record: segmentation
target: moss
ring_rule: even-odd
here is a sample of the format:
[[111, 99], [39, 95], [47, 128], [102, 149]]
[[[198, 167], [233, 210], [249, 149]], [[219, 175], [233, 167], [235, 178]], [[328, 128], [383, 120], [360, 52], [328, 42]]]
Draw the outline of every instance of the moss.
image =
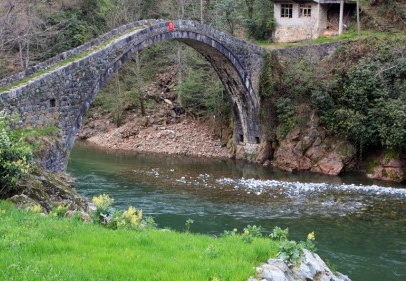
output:
[[9, 195], [10, 197], [8, 200], [13, 202], [18, 206], [22, 208], [38, 204], [42, 206], [48, 213], [56, 206], [63, 204], [70, 204], [71, 208], [75, 210], [88, 210], [87, 201], [77, 193], [73, 186], [73, 179], [66, 174], [60, 173], [53, 173], [47, 172], [40, 168], [35, 168], [31, 174], [24, 177], [18, 182], [17, 187], [14, 193]]
[[17, 81], [6, 87], [0, 88], [0, 93], [7, 92], [11, 90], [27, 83], [28, 82], [41, 76], [52, 72], [59, 68], [67, 65], [73, 62], [78, 61], [86, 57], [92, 53], [96, 52], [104, 48], [113, 42], [117, 39], [125, 35], [133, 32], [142, 28], [138, 26], [128, 30], [124, 34], [119, 34], [103, 43], [96, 46], [94, 46], [71, 57], [61, 61], [46, 68], [38, 71], [33, 74], [23, 78], [23, 79]]
[[382, 177], [387, 178], [388, 178], [388, 174], [386, 170], [387, 169], [382, 169]]
[[384, 154], [384, 158], [385, 162], [387, 162], [393, 159], [396, 159], [400, 157], [400, 152], [396, 150], [392, 149], [388, 149], [390, 150], [385, 150]]
[[373, 174], [375, 170], [379, 165], [379, 162], [375, 161], [368, 161], [367, 160], [365, 169], [367, 174]]

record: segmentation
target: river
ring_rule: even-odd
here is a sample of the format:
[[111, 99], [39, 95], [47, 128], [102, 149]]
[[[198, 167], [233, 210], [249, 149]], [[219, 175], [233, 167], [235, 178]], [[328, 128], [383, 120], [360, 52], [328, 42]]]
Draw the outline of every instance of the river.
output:
[[93, 146], [78, 142], [73, 149], [68, 167], [69, 172], [76, 177], [77, 191], [90, 199], [105, 192], [115, 199], [114, 207], [125, 209], [130, 205], [143, 210], [145, 216], [152, 216], [160, 228], [166, 227], [177, 230], [184, 230], [186, 220], [191, 219], [195, 222], [190, 227], [190, 231], [219, 236], [224, 230], [241, 229], [248, 225], [261, 225], [265, 233], [269, 233], [275, 226], [288, 227], [291, 239], [304, 240], [309, 232], [315, 231], [317, 252], [325, 261], [336, 266], [337, 270], [347, 275], [354, 281], [390, 281], [406, 280], [406, 186], [373, 181], [358, 174], [347, 174], [340, 177], [334, 177], [305, 173], [292, 174], [238, 161], [163, 155], [145, 154], [104, 150]]

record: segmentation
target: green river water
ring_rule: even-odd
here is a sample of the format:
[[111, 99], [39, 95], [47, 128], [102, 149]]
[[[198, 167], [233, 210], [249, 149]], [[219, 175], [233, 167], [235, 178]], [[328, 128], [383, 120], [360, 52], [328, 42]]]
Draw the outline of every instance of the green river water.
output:
[[115, 199], [115, 208], [124, 209], [131, 205], [144, 211], [144, 215], [151, 215], [161, 228], [166, 227], [177, 230], [184, 230], [186, 220], [190, 218], [194, 220], [190, 231], [219, 236], [224, 230], [241, 229], [250, 224], [261, 225], [265, 233], [271, 231], [274, 226], [288, 227], [291, 239], [304, 240], [309, 232], [315, 231], [317, 252], [324, 260], [336, 266], [339, 271], [347, 275], [354, 281], [385, 281], [406, 280], [406, 186], [373, 181], [357, 174], [350, 174], [339, 177], [333, 177], [304, 173], [291, 174], [242, 162], [227, 160], [121, 152], [104, 150], [81, 143], [76, 143], [71, 155], [68, 170], [76, 179], [78, 192], [89, 198], [105, 192]]

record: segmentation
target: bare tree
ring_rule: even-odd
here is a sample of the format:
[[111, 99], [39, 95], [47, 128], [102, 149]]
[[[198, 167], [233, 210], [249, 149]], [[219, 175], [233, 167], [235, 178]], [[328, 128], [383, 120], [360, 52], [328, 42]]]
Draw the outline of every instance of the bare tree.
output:
[[107, 15], [107, 25], [109, 29], [111, 29], [124, 24], [141, 19], [141, 0], [114, 0], [111, 9]]
[[27, 68], [35, 58], [34, 51], [40, 51], [45, 49], [47, 45], [47, 39], [56, 33], [49, 28], [48, 28], [44, 20], [48, 12], [46, 2], [27, 0], [9, 0], [6, 5], [2, 7], [3, 16], [0, 31], [1, 50], [6, 50], [9, 52], [18, 52], [18, 65], [22, 68]]

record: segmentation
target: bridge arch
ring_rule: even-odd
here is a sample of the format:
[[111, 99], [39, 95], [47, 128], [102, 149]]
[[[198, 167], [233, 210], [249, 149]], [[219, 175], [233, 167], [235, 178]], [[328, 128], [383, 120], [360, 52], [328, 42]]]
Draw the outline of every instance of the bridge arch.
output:
[[[176, 20], [172, 22], [164, 21], [138, 21], [105, 36], [97, 42], [60, 55], [60, 59], [54, 59], [34, 70], [42, 69], [45, 73], [38, 76], [33, 75], [33, 79], [23, 84], [19, 79], [22, 75], [16, 78], [11, 78], [5, 83], [3, 79], [0, 84], [7, 91], [0, 90], [0, 96], [3, 106], [10, 111], [18, 111], [22, 118], [23, 123], [27, 126], [41, 126], [52, 125], [59, 128], [61, 137], [58, 152], [48, 156], [46, 168], [50, 170], [63, 170], [66, 166], [69, 153], [73, 146], [76, 134], [94, 98], [110, 76], [124, 64], [134, 53], [157, 43], [172, 40], [177, 40], [186, 44], [195, 49], [209, 61], [217, 73], [232, 101], [235, 120], [234, 143], [243, 142], [248, 145], [256, 145], [260, 139], [258, 81], [263, 65], [263, 49], [259, 47], [216, 30], [208, 26], [191, 21]], [[11, 89], [7, 89], [7, 84], [11, 85]], [[16, 106], [12, 105], [11, 101], [15, 101]]]

